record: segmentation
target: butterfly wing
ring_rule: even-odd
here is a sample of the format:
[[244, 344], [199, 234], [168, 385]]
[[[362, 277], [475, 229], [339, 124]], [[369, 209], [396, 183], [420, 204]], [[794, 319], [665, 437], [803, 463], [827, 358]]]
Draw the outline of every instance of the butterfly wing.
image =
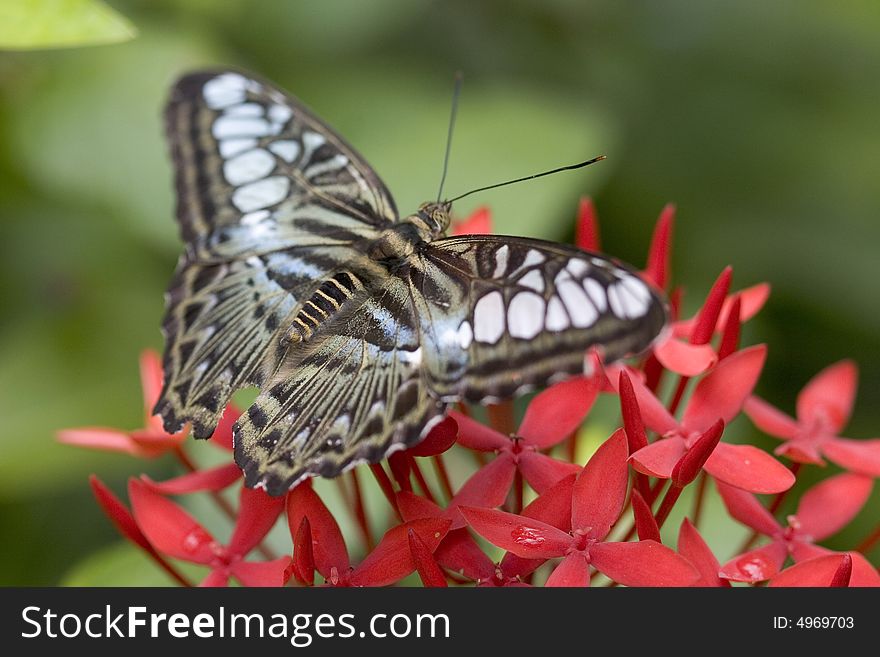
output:
[[[349, 299], [350, 310], [326, 321], [309, 341], [292, 346], [281, 365], [252, 406], [239, 418], [234, 429], [236, 462], [244, 469], [246, 485], [263, 487], [272, 495], [282, 494], [306, 476], [317, 475], [332, 477], [362, 461], [377, 462], [395, 450], [417, 443], [445, 411], [446, 405], [430, 396], [421, 373], [421, 351], [419, 335], [405, 283], [396, 277], [384, 277]], [[366, 282], [369, 277], [360, 271], [357, 277]]]
[[645, 283], [632, 268], [605, 256], [588, 253], [571, 246], [523, 238], [470, 235], [440, 239], [423, 250], [422, 266], [409, 272], [409, 284], [420, 321], [426, 376], [433, 394], [444, 401], [463, 400], [481, 402], [509, 398], [525, 391], [583, 371], [585, 351], [595, 346], [609, 362], [647, 349], [666, 324], [666, 307], [661, 295]]
[[173, 89], [165, 115], [176, 179], [178, 221], [186, 247], [167, 295], [163, 330], [166, 340], [164, 364], [166, 382], [155, 411], [163, 416], [167, 431], [176, 431], [189, 420], [197, 437], [210, 435], [232, 393], [243, 386], [262, 383], [278, 366], [280, 338], [298, 306], [328, 274], [364, 257], [361, 242], [375, 237], [382, 228], [397, 220], [397, 212], [388, 190], [362, 158], [332, 130], [295, 99], [266, 83], [234, 71], [199, 72], [182, 78]]

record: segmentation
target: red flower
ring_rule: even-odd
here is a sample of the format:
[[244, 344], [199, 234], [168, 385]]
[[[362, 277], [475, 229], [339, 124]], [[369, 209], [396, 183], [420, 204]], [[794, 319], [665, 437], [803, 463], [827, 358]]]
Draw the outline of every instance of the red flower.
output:
[[700, 578], [695, 585], [705, 587], [730, 587], [729, 581], [719, 577], [720, 565], [717, 559], [696, 528], [686, 517], [681, 526], [678, 541], [678, 552], [688, 560], [700, 573]]
[[[186, 438], [188, 431], [187, 427], [175, 434], [165, 433], [160, 416], [152, 416], [152, 410], [158, 400], [162, 386], [162, 367], [160, 358], [153, 350], [143, 351], [140, 358], [140, 372], [143, 395], [144, 419], [144, 427], [128, 432], [112, 428], [98, 427], [85, 427], [61, 430], [58, 434], [58, 440], [63, 443], [81, 447], [126, 453], [133, 456], [151, 458], [179, 449]], [[228, 408], [210, 440], [216, 444], [228, 450], [232, 450], [232, 426], [239, 413], [232, 408]]]
[[572, 487], [570, 523], [571, 531], [565, 531], [540, 519], [493, 510], [469, 507], [461, 509], [472, 528], [492, 543], [523, 558], [544, 560], [559, 557], [564, 558], [547, 580], [547, 586], [585, 586], [589, 584], [591, 566], [618, 583], [631, 586], [679, 586], [693, 584], [699, 575], [686, 560], [668, 548], [652, 540], [633, 542], [605, 542], [610, 530], [622, 511], [626, 495], [628, 477], [626, 436], [619, 429], [597, 451], [578, 476]]
[[246, 561], [245, 557], [263, 540], [276, 521], [284, 505], [284, 498], [272, 498], [261, 490], [241, 489], [237, 519], [231, 538], [226, 546], [222, 545], [199, 523], [181, 507], [156, 492], [144, 482], [133, 478], [128, 485], [134, 518], [143, 534], [157, 551], [167, 556], [210, 567], [211, 571], [202, 582], [202, 586], [225, 586], [231, 576], [247, 586], [280, 586], [286, 582], [285, 571], [290, 561], [289, 556], [269, 561]]
[[492, 228], [491, 211], [486, 207], [481, 207], [471, 213], [468, 218], [456, 223], [452, 226], [451, 235], [483, 234], [490, 234], [493, 232]]
[[832, 535], [848, 524], [862, 508], [871, 493], [873, 481], [870, 477], [848, 473], [844, 473], [825, 480], [808, 490], [802, 497], [796, 513], [788, 517], [786, 526], [781, 525], [768, 510], [763, 507], [754, 496], [740, 489], [717, 482], [718, 489], [731, 516], [759, 533], [769, 537], [772, 542], [736, 557], [722, 567], [721, 576], [734, 581], [755, 582], [769, 579], [778, 573], [789, 555], [797, 562], [829, 554], [830, 550], [815, 544]]
[[828, 554], [797, 563], [784, 570], [772, 578], [768, 584], [772, 587], [806, 587], [837, 586], [860, 587], [880, 587], [880, 574], [859, 552], [848, 552], [841, 554]]
[[745, 402], [744, 411], [761, 430], [786, 441], [774, 451], [797, 462], [825, 465], [822, 455], [845, 469], [876, 477], [880, 476], [880, 439], [856, 440], [840, 437], [839, 432], [846, 426], [851, 414], [857, 383], [857, 366], [851, 361], [845, 360], [828, 367], [811, 379], [798, 396], [796, 420], [757, 397], [752, 397]]
[[417, 570], [433, 585], [438, 585], [436, 563], [431, 556], [448, 532], [451, 522], [444, 518], [427, 518], [413, 520], [391, 528], [371, 553], [355, 569], [351, 568], [346, 545], [336, 520], [312, 488], [310, 482], [306, 481], [294, 488], [288, 495], [287, 508], [288, 523], [295, 546], [291, 572], [299, 582], [309, 585], [313, 584], [313, 573], [316, 569], [328, 584], [335, 586], [383, 586], [395, 583]]
[[[458, 444], [478, 451], [495, 452], [499, 455], [474, 475], [462, 488], [454, 501], [455, 505], [486, 506], [498, 506], [504, 501], [516, 470], [520, 471], [525, 479], [539, 494], [567, 475], [580, 469], [577, 465], [557, 460], [539, 451], [553, 447], [577, 430], [589, 412], [598, 394], [598, 378], [576, 377], [557, 384], [536, 395], [528, 406], [522, 422], [514, 436], [507, 436], [458, 412], [451, 412], [459, 427]], [[485, 504], [476, 504], [467, 494], [473, 490], [487, 500]]]
[[[671, 478], [676, 466], [690, 449], [720, 420], [728, 424], [737, 414], [756, 383], [766, 357], [766, 347], [759, 345], [736, 352], [722, 361], [708, 374], [698, 382], [680, 422], [671, 415], [657, 398], [637, 378], [631, 381], [644, 424], [661, 435], [660, 439], [637, 451], [631, 457], [635, 470], [659, 478]], [[794, 475], [777, 461], [761, 450], [751, 445], [734, 445], [721, 442], [715, 448], [702, 467], [717, 480], [754, 492], [771, 493], [787, 490], [794, 482]]]

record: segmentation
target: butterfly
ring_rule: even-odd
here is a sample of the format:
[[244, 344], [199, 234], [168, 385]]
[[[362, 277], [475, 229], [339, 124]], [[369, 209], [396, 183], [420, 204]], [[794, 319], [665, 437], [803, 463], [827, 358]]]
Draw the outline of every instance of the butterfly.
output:
[[378, 462], [394, 451], [417, 444], [456, 401], [486, 403], [505, 399], [582, 372], [587, 349], [599, 348], [606, 363], [646, 349], [668, 322], [665, 301], [630, 267], [609, 257], [542, 240], [488, 235], [444, 236], [450, 222], [450, 201], [425, 202], [413, 215], [400, 218], [391, 194], [370, 165], [336, 133], [294, 97], [253, 76], [230, 70], [197, 72], [182, 77], [173, 88], [164, 117], [175, 170], [178, 222], [185, 247], [166, 295], [164, 384], [155, 410], [171, 433], [189, 422], [197, 439], [212, 435], [234, 391], [256, 385], [261, 393], [233, 425], [235, 457], [248, 485], [280, 496], [308, 476], [334, 477], [360, 462]]

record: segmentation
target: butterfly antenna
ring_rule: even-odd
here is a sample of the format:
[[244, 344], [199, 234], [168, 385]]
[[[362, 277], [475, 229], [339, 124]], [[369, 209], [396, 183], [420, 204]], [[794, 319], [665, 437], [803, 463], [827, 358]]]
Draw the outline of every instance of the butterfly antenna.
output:
[[451, 203], [475, 193], [513, 184], [542, 177], [568, 170], [572, 170], [579, 169], [602, 160], [606, 159], [606, 156], [601, 155], [579, 163], [561, 167], [535, 174], [519, 178], [474, 189], [463, 194], [448, 200], [447, 203]]
[[455, 73], [454, 86], [451, 111], [448, 129], [446, 145], [441, 179], [437, 197], [437, 201], [439, 204], [447, 174], [451, 148], [452, 139], [456, 118], [459, 98], [461, 90], [463, 78], [463, 72], [459, 71]]

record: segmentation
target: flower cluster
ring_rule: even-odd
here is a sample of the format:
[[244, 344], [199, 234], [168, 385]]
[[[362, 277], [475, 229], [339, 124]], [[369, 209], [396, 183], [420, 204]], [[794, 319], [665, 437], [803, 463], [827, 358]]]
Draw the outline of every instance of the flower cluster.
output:
[[[174, 457], [186, 472], [160, 483], [145, 476], [129, 480], [127, 507], [94, 475], [90, 482], [99, 504], [121, 533], [183, 586], [193, 583], [179, 570], [181, 560], [205, 567], [201, 585], [338, 586], [380, 586], [419, 581], [424, 585], [545, 586], [731, 586], [731, 582], [780, 586], [879, 586], [880, 574], [865, 556], [880, 539], [880, 526], [851, 551], [838, 552], [820, 544], [847, 526], [866, 504], [880, 470], [880, 441], [840, 437], [853, 407], [858, 372], [852, 361], [837, 362], [815, 376], [799, 394], [795, 419], [753, 394], [766, 361], [766, 345], [740, 346], [741, 326], [761, 309], [770, 294], [767, 284], [731, 292], [732, 270], [723, 270], [693, 318], [681, 318], [682, 290], [669, 285], [674, 208], [664, 208], [655, 229], [643, 277], [670, 295], [672, 329], [635, 363], [604, 366], [595, 359], [593, 373], [556, 384], [533, 397], [516, 428], [511, 403], [488, 407], [486, 424], [476, 418], [484, 412], [460, 404], [423, 442], [376, 465], [358, 467], [336, 481], [351, 513], [347, 541], [337, 519], [308, 480], [280, 498], [243, 487], [240, 472], [231, 459], [231, 427], [239, 412], [230, 405], [210, 442], [226, 456], [220, 466], [199, 467], [191, 457], [207, 447], [189, 443], [183, 434], [168, 435], [150, 412], [161, 388], [162, 371], [157, 355], [147, 351], [141, 361], [146, 426], [131, 432], [101, 428], [64, 429], [58, 439], [71, 445], [124, 452], [138, 458]], [[731, 518], [752, 532], [742, 546], [709, 545], [699, 530], [712, 484]], [[228, 541], [218, 541], [179, 499], [195, 493], [207, 493], [231, 523]], [[592, 204], [584, 199], [579, 208], [575, 242], [583, 249], [600, 251], [598, 225]], [[773, 455], [726, 429], [743, 414], [761, 431], [783, 441]], [[282, 516], [287, 520], [291, 550], [280, 557], [264, 541]], [[491, 217], [482, 209], [455, 227], [458, 234], [491, 232]], [[380, 511], [365, 503], [364, 476], [374, 476], [386, 498]], [[806, 489], [795, 478], [826, 463], [833, 463], [833, 473]], [[688, 502], [676, 539], [660, 532], [674, 509]], [[618, 409], [619, 429], [609, 425], [603, 441], [595, 438], [610, 410]], [[592, 410], [604, 403], [604, 420], [593, 421]], [[376, 541], [376, 527], [388, 528]]]

